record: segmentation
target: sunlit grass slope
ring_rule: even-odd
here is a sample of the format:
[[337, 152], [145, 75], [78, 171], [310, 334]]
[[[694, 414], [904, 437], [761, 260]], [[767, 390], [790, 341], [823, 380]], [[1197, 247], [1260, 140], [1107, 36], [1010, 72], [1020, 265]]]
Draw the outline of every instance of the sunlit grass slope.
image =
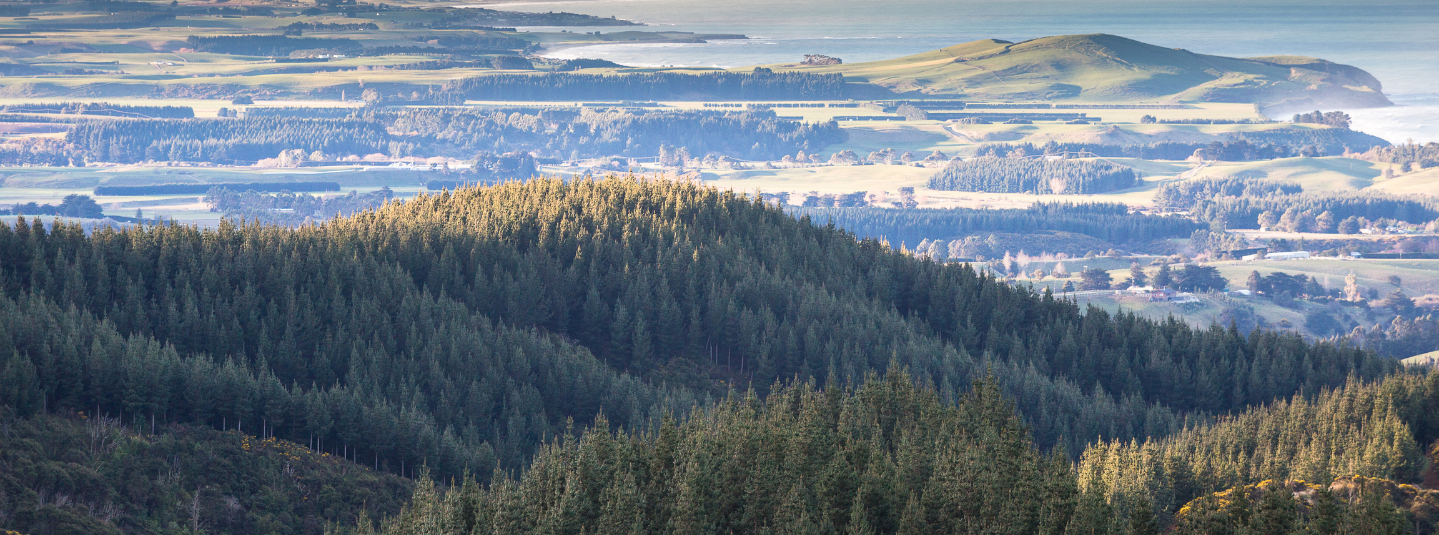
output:
[[1181, 49], [1156, 46], [1113, 35], [1093, 34], [1046, 37], [1018, 43], [992, 39], [971, 42], [892, 60], [818, 67], [795, 65], [776, 66], [787, 69], [842, 73], [857, 80], [875, 83], [897, 91], [1003, 100], [1169, 101], [1182, 102], [1253, 102], [1270, 105], [1301, 106], [1343, 102], [1352, 105], [1388, 105], [1377, 79], [1362, 70], [1314, 58], [1285, 56], [1245, 59], [1200, 54]]

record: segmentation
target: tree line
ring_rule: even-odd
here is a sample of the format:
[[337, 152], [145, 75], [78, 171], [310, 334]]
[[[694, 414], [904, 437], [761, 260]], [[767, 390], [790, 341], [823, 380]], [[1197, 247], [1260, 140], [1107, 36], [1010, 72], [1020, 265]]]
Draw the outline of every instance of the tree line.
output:
[[201, 36], [190, 35], [186, 39], [187, 47], [197, 52], [223, 54], [258, 56], [285, 56], [296, 50], [313, 49], [345, 49], [358, 48], [360, 44], [351, 39], [337, 38], [315, 38], [293, 37], [282, 35], [235, 35]]
[[1349, 115], [1341, 111], [1325, 112], [1316, 111], [1315, 112], [1294, 114], [1291, 121], [1297, 124], [1300, 123], [1319, 124], [1329, 126], [1340, 129], [1348, 129], [1351, 123], [1351, 119]]
[[1054, 155], [1069, 153], [1087, 153], [1102, 157], [1125, 157], [1156, 160], [1184, 160], [1197, 154], [1207, 159], [1223, 161], [1248, 161], [1305, 156], [1339, 155], [1349, 152], [1382, 151], [1391, 144], [1379, 138], [1360, 132], [1343, 129], [1280, 128], [1275, 129], [1224, 133], [1228, 139], [1205, 143], [1161, 142], [1146, 144], [1118, 144], [1061, 142], [1051, 141], [1041, 145], [1000, 143], [982, 146], [977, 155], [1002, 157], [1013, 155], [1019, 156]]
[[841, 75], [786, 72], [774, 72], [768, 69], [758, 68], [748, 73], [720, 71], [700, 74], [654, 73], [605, 75], [566, 73], [520, 74], [500, 74], [481, 76], [447, 82], [443, 90], [457, 92], [472, 100], [536, 101], [635, 100], [669, 100], [692, 99], [723, 100], [841, 100], [846, 98], [845, 83]]
[[816, 223], [833, 224], [861, 237], [884, 239], [895, 245], [903, 243], [917, 244], [926, 239], [952, 239], [962, 236], [983, 232], [1028, 233], [1043, 230], [1062, 231], [1090, 236], [1114, 244], [1136, 244], [1155, 240], [1186, 237], [1203, 226], [1187, 218], [1130, 213], [1127, 206], [1117, 203], [1080, 203], [1038, 203], [1022, 209], [972, 209], [968, 208], [895, 210], [878, 208], [788, 208], [794, 214], [807, 216]]
[[316, 192], [339, 191], [341, 186], [335, 182], [257, 182], [251, 183], [174, 184], [162, 184], [131, 186], [115, 186], [107, 185], [97, 186], [94, 190], [94, 195], [113, 196], [181, 195], [190, 194], [204, 194], [216, 188], [237, 190], [242, 189], [263, 192], [278, 192], [282, 191], [299, 192]]
[[[1358, 233], [1361, 221], [1386, 219], [1421, 225], [1439, 217], [1439, 204], [1423, 198], [1397, 196], [1379, 193], [1302, 193], [1285, 194], [1283, 188], [1266, 191], [1267, 187], [1254, 190], [1257, 195], [1203, 197], [1189, 207], [1192, 217], [1202, 221], [1213, 221], [1227, 228], [1258, 228], [1262, 226], [1299, 232], [1336, 232], [1351, 234]], [[1165, 198], [1170, 199], [1185, 191], [1186, 186], [1176, 186]]]
[[1232, 177], [1223, 177], [1162, 183], [1154, 196], [1155, 203], [1166, 209], [1180, 211], [1190, 210], [1207, 199], [1223, 197], [1265, 197], [1277, 195], [1293, 195], [1302, 193], [1303, 189], [1299, 184], [1287, 182], [1260, 180]]
[[220, 185], [208, 190], [202, 200], [214, 212], [222, 212], [227, 219], [293, 226], [309, 222], [321, 221], [379, 207], [393, 198], [393, 192], [387, 187], [364, 194], [352, 191], [344, 195], [329, 197], [317, 197], [304, 193], [297, 194], [286, 191], [269, 195], [260, 190], [248, 189], [242, 192]]
[[686, 146], [692, 153], [727, 155], [740, 158], [769, 159], [801, 151], [816, 151], [845, 139], [845, 135], [836, 123], [803, 123], [776, 118], [772, 112], [638, 112], [593, 109], [502, 111], [433, 108], [359, 112], [330, 110], [312, 112], [313, 118], [265, 114], [243, 119], [140, 120], [119, 122], [106, 120], [80, 122], [65, 136], [69, 147], [59, 148], [68, 160], [130, 163], [150, 160], [226, 163], [248, 163], [274, 157], [283, 151], [298, 150], [308, 154], [319, 152], [322, 162], [347, 155], [445, 156], [531, 152], [554, 158], [572, 159], [605, 156], [651, 157], [665, 144]]
[[105, 217], [102, 207], [89, 196], [80, 194], [69, 194], [57, 205], [45, 204], [41, 205], [33, 201], [28, 203], [17, 203], [8, 209], [0, 209], [0, 215], [49, 215], [66, 217], [99, 219]]
[[929, 188], [940, 190], [989, 192], [994, 193], [1070, 194], [1087, 194], [1100, 193], [1133, 187], [1140, 182], [1140, 174], [1132, 168], [1101, 160], [1092, 161], [986, 157], [955, 161], [929, 179]]
[[1439, 143], [1429, 142], [1424, 144], [1408, 143], [1390, 146], [1372, 148], [1355, 157], [1362, 159], [1379, 162], [1398, 164], [1402, 167], [1401, 171], [1411, 171], [1439, 166]]
[[61, 102], [63, 103], [33, 103], [7, 104], [0, 107], [0, 113], [26, 113], [69, 114], [148, 118], [194, 118], [193, 108], [186, 106], [150, 106], [120, 105], [105, 103]]

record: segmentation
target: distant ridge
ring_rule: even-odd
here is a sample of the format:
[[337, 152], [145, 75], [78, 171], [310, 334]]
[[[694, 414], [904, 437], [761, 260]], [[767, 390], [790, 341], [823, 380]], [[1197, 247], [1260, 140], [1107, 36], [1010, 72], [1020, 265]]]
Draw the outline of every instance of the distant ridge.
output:
[[1162, 47], [1108, 34], [1092, 34], [1045, 37], [1016, 43], [993, 39], [980, 40], [892, 60], [827, 66], [773, 65], [774, 69], [842, 73], [851, 81], [874, 83], [897, 93], [1014, 101], [1054, 100], [1254, 103], [1272, 112], [1339, 107], [1377, 107], [1393, 105], [1383, 94], [1379, 80], [1361, 69], [1316, 58], [1297, 56], [1271, 56], [1251, 58], [1231, 58]]

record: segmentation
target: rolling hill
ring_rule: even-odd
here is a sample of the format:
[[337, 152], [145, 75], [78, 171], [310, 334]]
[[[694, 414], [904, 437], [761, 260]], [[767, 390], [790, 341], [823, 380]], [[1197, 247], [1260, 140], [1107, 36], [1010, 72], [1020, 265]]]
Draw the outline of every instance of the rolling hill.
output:
[[1113, 35], [1095, 34], [1046, 37], [1017, 43], [993, 39], [975, 41], [893, 60], [828, 66], [776, 65], [776, 69], [844, 74], [849, 80], [873, 83], [901, 93], [1012, 101], [1057, 100], [1187, 102], [1252, 102], [1270, 110], [1285, 111], [1323, 107], [1374, 107], [1390, 105], [1378, 80], [1361, 69], [1314, 58], [1291, 56], [1228, 58], [1157, 46]]

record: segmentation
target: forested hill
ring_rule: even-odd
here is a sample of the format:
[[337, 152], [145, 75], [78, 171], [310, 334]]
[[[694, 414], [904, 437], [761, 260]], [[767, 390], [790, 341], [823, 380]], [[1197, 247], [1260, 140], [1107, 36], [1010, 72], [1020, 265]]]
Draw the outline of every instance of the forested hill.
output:
[[302, 229], [224, 224], [213, 231], [180, 226], [147, 226], [85, 234], [79, 227], [61, 225], [49, 232], [35, 220], [0, 229], [0, 355], [15, 355], [0, 373], [34, 380], [5, 382], [4, 400], [21, 414], [92, 409], [136, 424], [145, 420], [231, 429], [288, 440], [409, 477], [423, 464], [445, 479], [491, 466], [522, 467], [545, 439], [588, 424], [602, 411], [615, 427], [641, 429], [733, 389], [755, 388], [761, 397], [775, 384], [814, 379], [820, 387], [855, 383], [869, 372], [900, 364], [951, 403], [976, 379], [990, 375], [1045, 448], [1058, 444], [1075, 454], [1094, 439], [1158, 437], [1180, 430], [1187, 416], [1227, 412], [1344, 382], [1347, 377], [1376, 378], [1390, 373], [1397, 365], [1353, 348], [1307, 343], [1296, 335], [1257, 331], [1247, 337], [1221, 326], [1198, 331], [1176, 320], [1160, 322], [1090, 310], [977, 274], [968, 268], [921, 260], [745, 197], [688, 182], [611, 178], [596, 180], [540, 179], [431, 195]]

